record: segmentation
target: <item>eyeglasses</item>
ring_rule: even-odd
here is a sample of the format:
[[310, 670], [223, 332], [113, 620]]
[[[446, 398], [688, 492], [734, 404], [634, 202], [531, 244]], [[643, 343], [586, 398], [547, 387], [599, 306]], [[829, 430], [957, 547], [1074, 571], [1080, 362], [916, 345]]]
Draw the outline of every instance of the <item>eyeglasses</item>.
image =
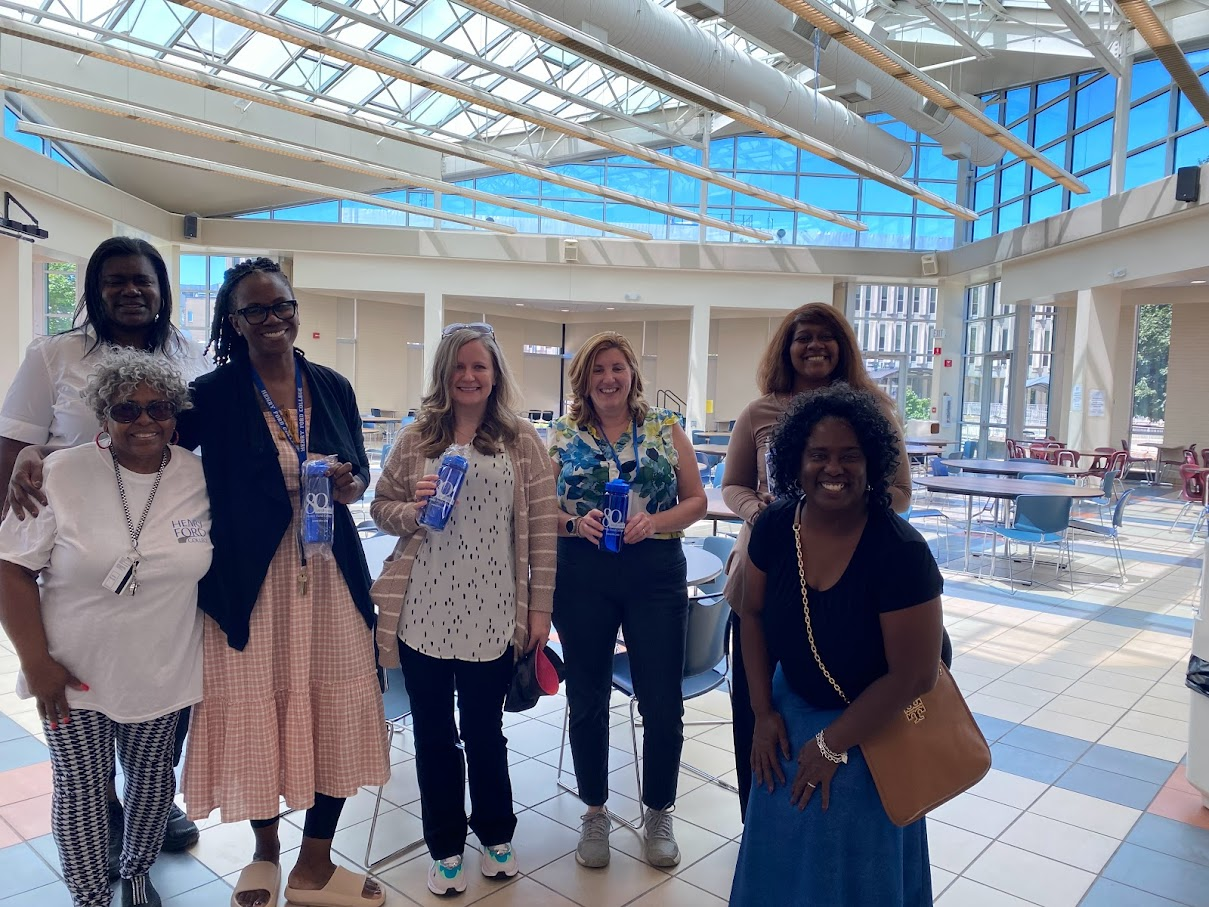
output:
[[494, 337], [494, 332], [493, 328], [490, 324], [483, 322], [475, 323], [456, 323], [446, 326], [443, 330], [441, 336], [446, 337], [460, 330], [468, 330], [483, 335]]
[[253, 305], [236, 310], [234, 314], [243, 317], [249, 324], [258, 325], [265, 322], [270, 311], [281, 321], [292, 321], [296, 316], [298, 304], [296, 300], [287, 300], [275, 303], [271, 306]]
[[154, 420], [158, 422], [170, 421], [176, 417], [177, 413], [175, 404], [166, 400], [151, 401], [145, 407], [132, 401], [121, 402], [113, 405], [109, 408], [109, 416], [116, 422], [125, 424], [132, 423], [139, 419], [144, 411]]

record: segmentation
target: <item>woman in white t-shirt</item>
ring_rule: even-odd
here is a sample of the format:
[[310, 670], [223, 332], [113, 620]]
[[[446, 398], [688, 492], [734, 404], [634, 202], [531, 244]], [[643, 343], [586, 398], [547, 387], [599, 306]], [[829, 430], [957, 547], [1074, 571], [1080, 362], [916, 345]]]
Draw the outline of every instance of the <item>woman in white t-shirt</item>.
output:
[[120, 868], [123, 907], [161, 904], [147, 873], [160, 850], [175, 788], [173, 750], [179, 711], [201, 700], [202, 617], [197, 605], [197, 584], [211, 563], [210, 511], [200, 459], [171, 445], [178, 411], [189, 406], [187, 388], [177, 372], [151, 354], [131, 349], [112, 349], [99, 356], [85, 389], [86, 402], [102, 425], [94, 443], [57, 451], [45, 459], [42, 489], [47, 501], [35, 518], [8, 517], [0, 526], [0, 619], [21, 660], [18, 694], [35, 698], [50, 752], [53, 778], [52, 828], [74, 907], [108, 907], [112, 898], [106, 866], [109, 834], [107, 791], [116, 743], [125, 776], [125, 826]]

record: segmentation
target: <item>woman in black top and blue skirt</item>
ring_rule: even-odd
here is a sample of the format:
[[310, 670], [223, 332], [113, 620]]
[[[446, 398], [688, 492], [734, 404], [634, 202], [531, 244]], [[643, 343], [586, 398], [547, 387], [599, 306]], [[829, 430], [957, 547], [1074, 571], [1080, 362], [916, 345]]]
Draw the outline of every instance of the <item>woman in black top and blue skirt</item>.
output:
[[900, 829], [888, 819], [859, 746], [887, 726], [894, 715], [935, 684], [942, 639], [941, 574], [922, 535], [892, 512], [888, 490], [899, 456], [896, 434], [875, 398], [841, 384], [799, 396], [779, 424], [771, 447], [774, 484], [790, 493], [763, 512], [751, 533], [742, 643], [756, 725], [751, 758], [753, 783], [730, 904], [737, 906], [793, 903], [924, 907], [933, 903], [924, 819]]

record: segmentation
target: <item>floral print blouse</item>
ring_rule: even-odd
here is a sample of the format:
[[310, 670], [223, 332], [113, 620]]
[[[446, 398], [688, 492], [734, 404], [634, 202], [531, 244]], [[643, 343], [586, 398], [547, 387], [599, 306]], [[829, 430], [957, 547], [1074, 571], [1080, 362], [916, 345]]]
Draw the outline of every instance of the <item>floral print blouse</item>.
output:
[[[612, 479], [622, 478], [631, 484], [630, 506], [633, 513], [640, 507], [652, 514], [670, 509], [679, 502], [675, 469], [679, 458], [673, 442], [673, 427], [680, 424], [678, 415], [668, 410], [651, 407], [638, 426], [637, 461], [635, 457], [634, 428], [627, 429], [612, 447], [593, 423], [582, 429], [566, 415], [556, 419], [549, 428], [550, 455], [557, 465], [557, 494], [559, 506], [566, 512], [582, 516], [602, 504], [606, 484]], [[656, 533], [655, 538], [680, 538], [684, 532]]]

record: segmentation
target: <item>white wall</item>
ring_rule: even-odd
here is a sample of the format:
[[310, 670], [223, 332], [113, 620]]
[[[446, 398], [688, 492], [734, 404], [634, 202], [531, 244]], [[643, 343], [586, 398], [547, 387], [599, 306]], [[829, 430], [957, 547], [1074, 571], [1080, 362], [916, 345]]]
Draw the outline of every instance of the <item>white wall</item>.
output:
[[1209, 322], [1209, 304], [1178, 304], [1172, 306], [1171, 342], [1167, 382], [1166, 425], [1164, 433], [1164, 443], [1169, 446], [1196, 443], [1199, 448], [1209, 444], [1209, 407], [1206, 403], [1206, 394], [1209, 387]]

